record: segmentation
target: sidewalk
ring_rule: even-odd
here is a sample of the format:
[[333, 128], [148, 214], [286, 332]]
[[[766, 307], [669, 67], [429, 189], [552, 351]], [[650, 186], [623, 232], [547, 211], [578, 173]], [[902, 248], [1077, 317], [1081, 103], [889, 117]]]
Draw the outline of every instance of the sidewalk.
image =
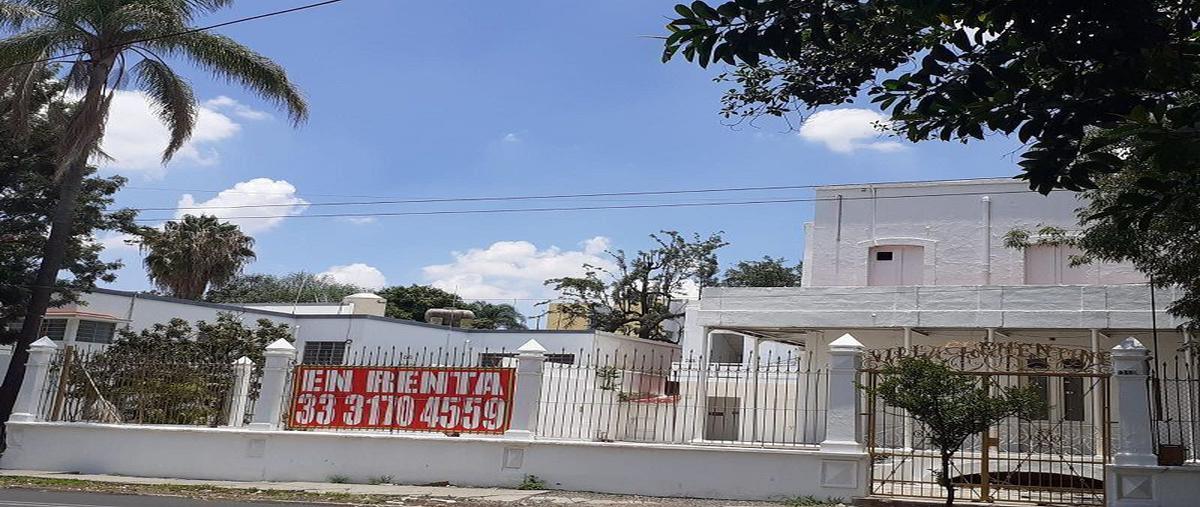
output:
[[386, 484], [376, 485], [308, 482], [257, 482], [151, 478], [23, 470], [0, 470], [0, 485], [7, 487], [149, 495], [184, 496], [197, 499], [216, 498], [255, 501], [309, 502], [348, 505], [431, 505], [452, 504], [458, 507], [524, 505], [607, 507], [621, 506], [652, 507], [763, 507], [770, 506], [779, 507], [781, 503], [608, 495], [579, 492], [443, 486], [399, 485]]

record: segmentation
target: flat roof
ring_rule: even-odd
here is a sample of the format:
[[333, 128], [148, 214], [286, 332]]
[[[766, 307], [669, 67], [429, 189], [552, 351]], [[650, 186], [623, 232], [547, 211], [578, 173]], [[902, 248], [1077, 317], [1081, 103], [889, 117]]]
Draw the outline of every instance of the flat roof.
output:
[[910, 181], [898, 182], [851, 183], [824, 185], [815, 187], [816, 190], [830, 190], [872, 188], [908, 188], [950, 186], [984, 185], [1007, 184], [1016, 184], [1027, 185], [1027, 182], [1010, 177], [989, 177], [982, 178]]

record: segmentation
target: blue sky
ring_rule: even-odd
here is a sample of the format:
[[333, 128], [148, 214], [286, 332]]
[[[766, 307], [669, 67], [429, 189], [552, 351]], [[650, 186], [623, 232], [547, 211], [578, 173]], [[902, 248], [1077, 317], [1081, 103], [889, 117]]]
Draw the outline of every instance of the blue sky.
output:
[[[332, 6], [220, 29], [284, 65], [306, 94], [313, 110], [308, 124], [293, 130], [282, 113], [245, 92], [179, 64], [206, 105], [194, 144], [165, 169], [152, 161], [162, 141], [136, 95], [128, 95], [114, 108], [106, 148], [119, 159], [104, 169], [130, 177], [119, 205], [169, 209], [143, 213], [144, 218], [171, 217], [179, 203], [205, 203], [234, 186], [211, 205], [280, 203], [255, 214], [486, 208], [490, 203], [304, 209], [300, 204], [357, 199], [342, 196], [415, 198], [547, 194], [837, 183], [1015, 175], [1015, 141], [1001, 138], [972, 144], [942, 143], [908, 144], [862, 132], [866, 111], [838, 111], [810, 124], [804, 136], [773, 120], [731, 129], [718, 114], [723, 86], [711, 81], [719, 69], [702, 70], [683, 61], [661, 64], [660, 42], [644, 36], [660, 34], [673, 2], [610, 0], [599, 2], [526, 1], [504, 2], [349, 0]], [[538, 279], [595, 257], [604, 245], [632, 250], [648, 246], [646, 235], [664, 228], [705, 234], [723, 230], [730, 245], [719, 252], [723, 265], [768, 255], [799, 259], [802, 254], [802, 224], [811, 217], [812, 203], [737, 207], [406, 217], [381, 217], [370, 222], [315, 217], [253, 222], [247, 228], [256, 237], [258, 258], [248, 271], [278, 273], [364, 264], [386, 277], [387, 284], [435, 283], [473, 298], [541, 298]], [[116, 248], [107, 253], [129, 264], [113, 287], [129, 289], [149, 288], [135, 250]], [[203, 20], [205, 24], [298, 5], [304, 0], [255, 0]], [[557, 202], [569, 206], [661, 202], [665, 200], [625, 197]], [[735, 193], [723, 199], [809, 197], [811, 191]], [[377, 280], [375, 271], [360, 266], [333, 271], [348, 279]]]

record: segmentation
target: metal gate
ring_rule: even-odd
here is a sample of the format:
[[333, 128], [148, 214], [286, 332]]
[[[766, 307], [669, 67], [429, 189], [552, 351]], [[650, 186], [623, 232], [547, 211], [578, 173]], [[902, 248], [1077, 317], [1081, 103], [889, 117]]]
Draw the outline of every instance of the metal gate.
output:
[[[883, 375], [880, 370], [909, 355], [936, 359], [964, 374], [982, 378], [997, 386], [1031, 386], [1044, 398], [1046, 409], [1029, 420], [1010, 418], [967, 440], [954, 456], [950, 474], [958, 499], [981, 502], [1026, 502], [1044, 505], [1105, 505], [1104, 468], [1110, 456], [1109, 442], [1110, 418], [1108, 380], [1111, 369], [1108, 353], [1023, 342], [954, 344], [941, 347], [922, 346], [868, 351], [864, 359], [863, 382], [873, 387]], [[940, 458], [923, 425], [903, 411], [872, 398], [868, 400], [868, 446], [871, 458], [871, 494], [882, 496], [944, 498], [945, 492], [939, 484]]]

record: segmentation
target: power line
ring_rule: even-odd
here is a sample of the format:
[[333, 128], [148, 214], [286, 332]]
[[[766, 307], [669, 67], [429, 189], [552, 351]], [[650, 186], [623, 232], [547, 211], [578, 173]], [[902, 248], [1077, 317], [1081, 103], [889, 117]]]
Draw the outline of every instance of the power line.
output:
[[[857, 200], [916, 198], [932, 197], [1029, 193], [1028, 189], [1015, 191], [969, 192], [883, 196], [772, 199], [743, 201], [668, 203], [565, 207], [509, 208], [382, 212], [267, 215], [233, 216], [215, 217], [221, 220], [229, 220], [291, 218], [342, 218], [410, 216], [455, 215], [492, 213], [552, 212], [668, 208], [695, 207], [736, 206], [812, 202], [849, 201]], [[137, 222], [177, 221], [177, 218], [139, 218]], [[222, 207], [198, 208], [199, 209], [225, 209]], [[291, 205], [297, 207], [303, 205]]]
[[[92, 51], [100, 51], [119, 48], [184, 35], [206, 31], [227, 26], [306, 10], [341, 2], [345, 0], [327, 0], [319, 2], [237, 19], [229, 21], [156, 36], [137, 39], [120, 44], [99, 48]], [[90, 54], [92, 52], [85, 50], [72, 53], [39, 59], [11, 65], [1, 68], [0, 70], [6, 70], [23, 66], [57, 61]]]
[[[303, 204], [310, 207], [325, 206], [342, 206], [429, 203], [456, 202], [503, 201], [560, 199], [601, 197], [640, 196], [691, 194], [730, 192], [809, 189], [816, 187], [812, 185], [782, 185], [776, 186], [721, 188], [683, 190], [606, 192], [596, 193], [499, 196], [470, 197], [413, 198], [409, 199], [365, 201], [324, 202]], [[298, 204], [253, 204], [249, 205], [221, 206], [216, 208], [223, 209], [286, 207], [294, 207]], [[205, 207], [159, 207], [157, 208], [133, 208], [138, 211], [158, 211], [199, 210], [212, 209]]]
[[[914, 180], [829, 184], [787, 185], [740, 187], [712, 189], [647, 191], [648, 194], [685, 193], [697, 193], [711, 191], [747, 191], [785, 189], [815, 189], [825, 187], [845, 187], [884, 185], [965, 182], [972, 182], [986, 180], [1011, 180], [1004, 177], [979, 177], [951, 180]], [[260, 192], [229, 189], [216, 190], [212, 189], [197, 189], [161, 187], [123, 186], [123, 190], [133, 190], [244, 195], [291, 195], [295, 192]], [[437, 199], [454, 200], [459, 198], [449, 197], [436, 197], [420, 198], [416, 197], [340, 194], [304, 193], [304, 196], [371, 199]], [[583, 194], [567, 194], [562, 197], [586, 197], [628, 195], [633, 193], [620, 191]], [[542, 198], [552, 196], [513, 196], [513, 198], [535, 197]]]

